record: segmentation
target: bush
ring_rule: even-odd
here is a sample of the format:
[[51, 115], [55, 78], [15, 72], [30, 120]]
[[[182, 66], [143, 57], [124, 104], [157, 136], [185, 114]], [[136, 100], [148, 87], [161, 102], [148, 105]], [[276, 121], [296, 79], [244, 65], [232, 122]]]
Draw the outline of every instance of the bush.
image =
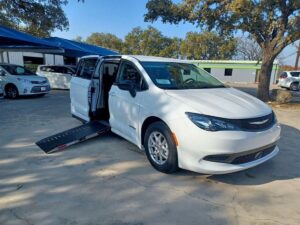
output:
[[280, 104], [287, 103], [291, 101], [293, 96], [292, 97], [292, 93], [290, 91], [277, 89], [273, 89], [271, 95], [273, 100]]

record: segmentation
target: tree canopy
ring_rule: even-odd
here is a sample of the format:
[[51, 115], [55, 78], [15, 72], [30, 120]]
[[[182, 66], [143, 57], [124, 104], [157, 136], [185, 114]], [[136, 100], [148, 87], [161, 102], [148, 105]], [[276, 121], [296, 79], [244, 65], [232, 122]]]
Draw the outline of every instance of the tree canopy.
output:
[[116, 50], [123, 54], [127, 54], [148, 55], [166, 57], [177, 58], [181, 57], [191, 59], [231, 59], [236, 50], [236, 40], [230, 36], [220, 36], [214, 32], [209, 32], [199, 33], [193, 32], [187, 33], [185, 39], [174, 37], [173, 38], [165, 36], [157, 29], [149, 25], [147, 28], [135, 27], [125, 36], [124, 40], [113, 34], [107, 33], [93, 33], [84, 40], [82, 37], [76, 37], [74, 40], [100, 46], [114, 50]]
[[269, 86], [273, 62], [280, 52], [288, 45], [300, 39], [300, 1], [292, 0], [183, 0], [176, 4], [170, 0], [149, 0], [146, 6], [148, 11], [145, 16], [145, 21], [154, 21], [161, 18], [163, 22], [175, 23], [176, 24], [182, 21], [197, 24], [200, 28], [205, 29], [218, 31], [221, 35], [226, 34], [232, 34], [238, 31], [244, 32], [252, 37], [262, 49], [262, 67], [259, 78], [259, 82], [258, 97], [265, 101], [269, 100]]
[[87, 43], [95, 45], [113, 50], [120, 52], [122, 51], [123, 44], [122, 39], [119, 38], [115, 35], [110, 33], [106, 33], [100, 32], [102, 33], [92, 33], [86, 40]]
[[161, 54], [159, 53], [166, 48], [170, 43], [170, 42], [169, 38], [165, 37], [160, 31], [155, 28], [151, 26], [150, 25], [147, 29], [143, 29], [140, 27], [133, 28], [132, 31], [127, 34], [125, 38], [123, 50], [123, 53], [128, 54], [149, 55], [157, 56]]
[[189, 59], [202, 59], [206, 60], [210, 59], [214, 60], [215, 59], [231, 59], [235, 53], [236, 47], [236, 41], [233, 37], [228, 37], [220, 36], [213, 32], [206, 32], [208, 31], [202, 33], [192, 32], [187, 33], [186, 36], [181, 45], [181, 54], [185, 56]]
[[51, 32], [57, 29], [62, 31], [68, 29], [69, 23], [67, 18], [62, 8], [65, 5], [69, 2], [66, 0], [0, 0], [0, 24], [7, 26], [11, 28], [21, 30], [36, 36], [42, 37], [46, 37], [50, 36]]

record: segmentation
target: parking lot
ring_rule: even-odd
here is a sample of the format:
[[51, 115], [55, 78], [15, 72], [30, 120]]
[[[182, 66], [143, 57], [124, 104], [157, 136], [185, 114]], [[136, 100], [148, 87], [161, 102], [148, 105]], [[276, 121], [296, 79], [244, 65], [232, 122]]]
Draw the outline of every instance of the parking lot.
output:
[[170, 175], [160, 173], [153, 169], [142, 152], [136, 147], [116, 135], [107, 134], [73, 146], [61, 152], [47, 155], [34, 144], [37, 140], [82, 124], [70, 116], [69, 91], [54, 91], [42, 98], [25, 98], [16, 100], [0, 99], [0, 224], [19, 225], [78, 225], [96, 225], [100, 224], [117, 225], [176, 224], [251, 224], [255, 225], [292, 224], [299, 224], [300, 218], [300, 111], [282, 108], [274, 110], [282, 126], [282, 136], [279, 142], [280, 153], [276, 157], [262, 165], [239, 173], [212, 176], [183, 171]]

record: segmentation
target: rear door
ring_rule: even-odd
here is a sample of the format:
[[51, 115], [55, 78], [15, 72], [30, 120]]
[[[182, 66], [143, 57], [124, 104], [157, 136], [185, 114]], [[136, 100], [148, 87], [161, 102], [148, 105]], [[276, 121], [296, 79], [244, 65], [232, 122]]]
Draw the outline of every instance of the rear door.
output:
[[90, 109], [91, 94], [90, 91], [91, 83], [91, 79], [95, 69], [98, 58], [99, 57], [91, 57], [87, 58], [84, 58], [80, 60], [76, 73], [71, 79], [70, 89], [71, 107], [71, 111], [73, 115], [78, 117], [86, 121], [89, 121], [90, 119], [89, 115]]

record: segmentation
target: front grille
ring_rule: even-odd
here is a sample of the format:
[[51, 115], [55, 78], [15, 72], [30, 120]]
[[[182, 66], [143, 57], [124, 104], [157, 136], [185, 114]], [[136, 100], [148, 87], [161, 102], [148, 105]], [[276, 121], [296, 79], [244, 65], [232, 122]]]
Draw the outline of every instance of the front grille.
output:
[[244, 152], [229, 154], [207, 155], [209, 156], [204, 157], [203, 160], [214, 162], [224, 163], [233, 164], [241, 164], [246, 163], [257, 160], [266, 156], [271, 153], [275, 149], [276, 145], [276, 143], [274, 143], [267, 146], [252, 150]]
[[46, 84], [48, 82], [45, 80], [43, 81], [31, 81], [32, 84]]
[[256, 118], [246, 119], [241, 119], [236, 121], [237, 125], [242, 129], [240, 130], [249, 131], [261, 131], [269, 128], [273, 126], [275, 123], [276, 122], [274, 113], [272, 112], [271, 114], [264, 116]]

